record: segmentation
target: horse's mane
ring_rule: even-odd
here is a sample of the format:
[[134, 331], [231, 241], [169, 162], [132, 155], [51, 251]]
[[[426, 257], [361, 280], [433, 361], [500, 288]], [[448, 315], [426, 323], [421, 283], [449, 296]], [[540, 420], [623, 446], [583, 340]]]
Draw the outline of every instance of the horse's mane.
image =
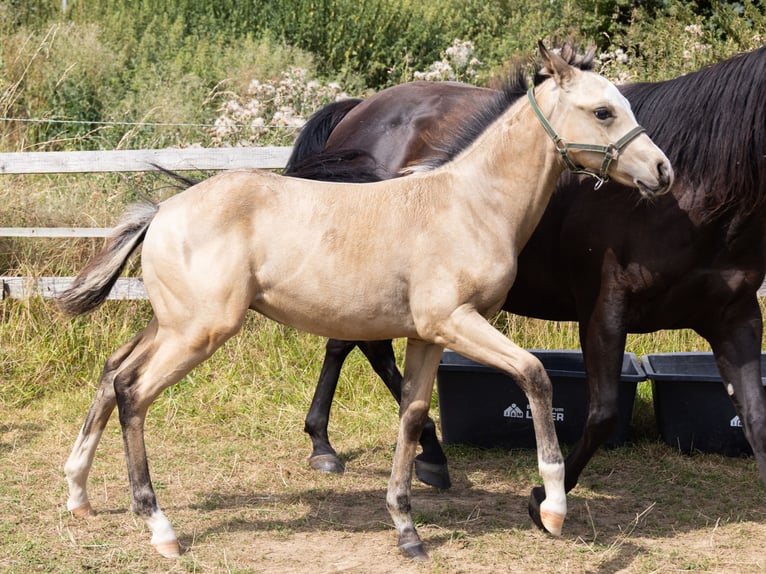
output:
[[760, 48], [671, 80], [654, 83], [640, 83], [622, 86], [623, 93], [627, 96], [636, 115], [651, 137], [668, 155], [677, 177], [694, 188], [694, 205], [699, 205], [703, 216], [709, 218], [725, 212], [735, 213], [741, 218], [766, 210], [766, 48]]
[[[324, 140], [349, 109], [358, 104], [361, 100], [354, 100], [340, 108], [327, 106], [310, 119], [307, 125], [313, 128], [308, 131], [322, 130], [324, 135], [307, 144], [299, 137], [300, 147], [295, 149], [283, 174], [295, 177], [333, 181], [347, 181], [370, 182], [382, 179], [377, 173], [376, 161], [372, 154], [364, 150], [349, 149], [330, 151], [319, 149], [319, 142]], [[479, 107], [460, 121], [453, 129], [452, 135], [447, 142], [431, 142], [432, 147], [440, 149], [439, 157], [427, 158], [418, 165], [410, 166], [402, 172], [427, 171], [448, 163], [469, 146], [497, 119], [528, 91], [529, 66], [525, 61], [517, 60], [510, 65], [510, 70], [499, 83], [497, 95], [484, 105]], [[595, 49], [590, 49], [584, 54], [578, 54], [570, 43], [564, 43], [559, 54], [571, 65], [583, 70], [592, 70]], [[549, 77], [544, 70], [537, 70], [533, 76], [533, 85], [537, 85]]]

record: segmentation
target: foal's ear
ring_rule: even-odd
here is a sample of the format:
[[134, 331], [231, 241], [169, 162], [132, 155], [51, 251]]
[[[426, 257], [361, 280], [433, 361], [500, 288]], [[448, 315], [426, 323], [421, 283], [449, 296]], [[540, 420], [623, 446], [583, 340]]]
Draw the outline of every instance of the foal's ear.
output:
[[553, 76], [559, 85], [570, 79], [572, 73], [570, 65], [557, 53], [553, 51], [549, 51], [545, 46], [541, 40], [538, 40], [538, 47], [543, 61], [544, 67], [541, 73]]

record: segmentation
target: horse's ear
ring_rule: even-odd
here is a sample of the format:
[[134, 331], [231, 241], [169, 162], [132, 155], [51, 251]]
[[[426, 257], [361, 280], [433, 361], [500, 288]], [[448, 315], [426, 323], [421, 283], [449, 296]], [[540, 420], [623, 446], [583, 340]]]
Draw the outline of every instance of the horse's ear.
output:
[[579, 69], [588, 71], [592, 70], [596, 51], [596, 47], [592, 46], [583, 54], [578, 54], [574, 48], [570, 43], [565, 42], [562, 46], [559, 52], [563, 59], [572, 66]]
[[596, 52], [596, 46], [594, 45], [590, 47], [582, 58], [580, 65], [581, 69], [588, 70], [592, 69], [595, 56]]
[[573, 47], [569, 42], [564, 42], [559, 52], [561, 56], [565, 61], [569, 63], [573, 63], [576, 59], [577, 55]]
[[[552, 75], [556, 80], [560, 84], [566, 81], [571, 77], [571, 67], [561, 55], [547, 49], [541, 40], [538, 40], [538, 47], [543, 61], [544, 69], [540, 73]], [[566, 44], [564, 48], [571, 50]]]

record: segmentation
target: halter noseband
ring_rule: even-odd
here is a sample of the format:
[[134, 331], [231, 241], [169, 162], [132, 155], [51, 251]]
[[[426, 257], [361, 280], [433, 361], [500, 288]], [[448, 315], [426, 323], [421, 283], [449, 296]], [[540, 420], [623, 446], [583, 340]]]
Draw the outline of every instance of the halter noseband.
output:
[[[602, 145], [568, 143], [556, 133], [543, 114], [538, 106], [533, 93], [534, 88], [530, 87], [527, 94], [533, 110], [548, 134], [552, 139], [556, 148], [570, 171], [576, 174], [584, 174], [594, 177], [597, 181], [594, 188], [599, 189], [609, 179], [607, 174], [610, 164], [629, 143], [646, 130], [642, 126], [636, 126], [614, 144]], [[590, 151], [605, 154], [599, 172], [578, 165], [573, 161], [569, 154], [569, 150], [577, 150]]]

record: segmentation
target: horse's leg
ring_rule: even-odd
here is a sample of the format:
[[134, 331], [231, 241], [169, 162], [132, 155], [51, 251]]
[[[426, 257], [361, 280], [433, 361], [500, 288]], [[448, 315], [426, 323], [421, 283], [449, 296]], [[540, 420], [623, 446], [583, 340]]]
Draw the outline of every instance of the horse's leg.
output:
[[97, 391], [95, 396], [71, 453], [65, 464], [64, 469], [67, 480], [69, 493], [67, 507], [76, 517], [83, 517], [94, 513], [87, 495], [86, 484], [99, 441], [110, 416], [116, 404], [116, 400], [114, 392], [114, 376], [125, 358], [133, 349], [140, 338], [140, 334], [134, 337], [131, 341], [113, 353], [106, 361]]
[[443, 347], [418, 340], [409, 339], [407, 344], [404, 381], [400, 406], [400, 423], [391, 475], [387, 493], [387, 507], [398, 532], [398, 547], [405, 556], [418, 560], [427, 560], [427, 554], [417, 533], [411, 515], [411, 490], [412, 468], [418, 441], [428, 416], [433, 385]]
[[[610, 437], [616, 427], [619, 417], [618, 390], [627, 335], [622, 319], [622, 293], [614, 291], [607, 297], [599, 301], [591, 314], [589, 321], [580, 322], [580, 337], [589, 395], [589, 411], [582, 435], [566, 458], [565, 465], [565, 488], [567, 493], [576, 486], [582, 472], [600, 446]], [[545, 498], [544, 490], [535, 488], [529, 504], [533, 507]]]
[[[425, 484], [442, 489], [448, 489], [451, 485], [446, 457], [439, 442], [434, 421], [428, 416], [420, 438], [420, 444], [423, 450], [415, 459], [415, 472], [418, 479]], [[359, 348], [365, 355], [373, 368], [383, 381], [397, 402], [401, 404], [401, 397], [402, 377], [397, 367], [392, 344], [390, 340], [384, 341], [367, 341], [358, 343]]]
[[305, 420], [304, 431], [310, 436], [313, 447], [309, 462], [312, 469], [324, 472], [344, 473], [345, 468], [330, 443], [327, 431], [331, 406], [336, 389], [342, 366], [349, 353], [353, 350], [357, 343], [332, 339], [327, 339], [325, 356], [316, 389], [308, 412]]
[[763, 385], [760, 359], [762, 334], [762, 320], [759, 306], [756, 297], [747, 297], [737, 305], [733, 304], [728, 305], [723, 319], [718, 324], [699, 331], [711, 344], [722, 379], [740, 417], [745, 435], [753, 451], [762, 480], [766, 483], [766, 390]]
[[530, 353], [520, 348], [493, 327], [478, 313], [461, 308], [453, 313], [448, 322], [437, 325], [441, 336], [437, 339], [439, 343], [475, 361], [505, 372], [516, 380], [529, 400], [537, 444], [539, 472], [543, 480], [545, 499], [533, 509], [530, 505], [530, 514], [534, 522], [540, 527], [555, 535], [560, 535], [566, 514], [566, 495], [564, 485], [564, 463], [555, 430], [552, 414], [552, 385], [541, 362]]

